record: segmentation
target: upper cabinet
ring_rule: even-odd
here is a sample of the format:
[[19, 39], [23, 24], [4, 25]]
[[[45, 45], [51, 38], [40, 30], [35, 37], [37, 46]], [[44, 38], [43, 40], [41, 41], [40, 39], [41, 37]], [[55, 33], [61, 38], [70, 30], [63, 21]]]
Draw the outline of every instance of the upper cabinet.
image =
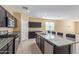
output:
[[6, 22], [7, 22], [6, 26], [12, 28], [16, 27], [16, 18], [15, 18], [8, 12], [7, 11], [6, 18]]
[[1, 6], [0, 7], [0, 27], [8, 27], [12, 28], [16, 27], [16, 18], [10, 14], [10, 13]]
[[32, 28], [41, 28], [41, 22], [29, 22], [29, 27]]
[[0, 9], [0, 27], [5, 27], [6, 25], [6, 21], [5, 23], [6, 19], [5, 21], [6, 17], [6, 12], [1, 6]]

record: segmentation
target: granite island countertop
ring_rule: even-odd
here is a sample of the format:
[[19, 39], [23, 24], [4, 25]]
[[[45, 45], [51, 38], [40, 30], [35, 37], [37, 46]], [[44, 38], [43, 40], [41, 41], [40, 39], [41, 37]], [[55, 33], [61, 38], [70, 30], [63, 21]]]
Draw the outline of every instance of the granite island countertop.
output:
[[58, 47], [69, 45], [79, 43], [79, 41], [73, 41], [73, 38], [70, 38], [66, 37], [68, 38], [61, 36], [60, 36], [53, 34], [49, 34], [45, 33], [47, 34], [43, 33], [43, 34], [39, 32], [36, 32], [37, 35], [39, 35], [45, 39], [43, 40], [45, 40]]

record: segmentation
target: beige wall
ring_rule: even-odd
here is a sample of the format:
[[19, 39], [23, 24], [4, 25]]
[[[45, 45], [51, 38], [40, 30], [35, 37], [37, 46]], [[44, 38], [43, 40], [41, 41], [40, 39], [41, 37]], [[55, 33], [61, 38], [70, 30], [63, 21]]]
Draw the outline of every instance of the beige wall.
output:
[[17, 23], [16, 24], [16, 28], [13, 29], [13, 31], [20, 31], [21, 27], [20, 29], [21, 25], [21, 13], [17, 12], [13, 12], [13, 14], [16, 19]]
[[75, 33], [75, 22], [73, 21], [69, 21], [61, 20], [59, 21], [55, 21], [55, 31], [57, 32], [70, 33]]
[[56, 21], [55, 22], [55, 31], [58, 32], [63, 32], [63, 21], [62, 20], [58, 20]]
[[77, 22], [75, 22], [75, 33], [78, 34], [79, 34], [79, 21]]
[[66, 33], [75, 33], [75, 22], [73, 21], [64, 21], [64, 25], [63, 28], [64, 26], [63, 31]]

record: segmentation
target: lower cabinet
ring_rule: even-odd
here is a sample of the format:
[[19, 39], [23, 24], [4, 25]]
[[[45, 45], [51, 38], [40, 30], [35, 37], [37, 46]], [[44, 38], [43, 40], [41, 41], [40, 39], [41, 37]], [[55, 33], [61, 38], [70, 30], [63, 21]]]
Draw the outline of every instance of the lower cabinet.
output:
[[49, 44], [49, 43], [44, 40], [44, 38], [38, 35], [37, 35], [36, 39], [36, 43], [43, 54], [49, 54], [53, 53], [53, 46]]
[[44, 54], [44, 40], [41, 36], [40, 41], [40, 49], [43, 54]]
[[36, 36], [35, 32], [29, 32], [29, 39], [36, 38]]
[[1, 49], [0, 50], [0, 54], [12, 54], [13, 52], [13, 40], [11, 41]]
[[0, 50], [0, 54], [8, 54], [7, 45], [5, 46], [1, 49]]
[[44, 54], [44, 41], [42, 37], [38, 35], [37, 35], [36, 39], [36, 43], [43, 54]]
[[53, 54], [53, 46], [49, 44], [49, 43], [45, 41], [44, 44], [44, 53], [47, 54]]
[[58, 47], [52, 44], [51, 44], [42, 37], [39, 35], [37, 35], [36, 40], [36, 42], [39, 48], [43, 54], [70, 54], [71, 52], [71, 45], [64, 46]]
[[13, 39], [7, 46], [8, 54], [12, 54], [13, 52]]
[[37, 35], [36, 39], [36, 43], [43, 54], [44, 54], [44, 38], [40, 37], [42, 36]]
[[40, 36], [38, 34], [36, 38], [36, 43], [40, 49]]
[[16, 52], [20, 42], [20, 38], [18, 36], [15, 40], [15, 54]]
[[16, 38], [12, 40], [6, 45], [1, 49], [0, 50], [0, 54], [15, 54], [17, 50], [18, 46], [20, 42], [20, 37], [16, 37]]
[[71, 52], [71, 47], [70, 46], [66, 46], [58, 47], [54, 46], [54, 54], [70, 54]]
[[36, 37], [36, 32], [42, 32], [40, 31], [29, 31], [29, 39], [37, 38]]

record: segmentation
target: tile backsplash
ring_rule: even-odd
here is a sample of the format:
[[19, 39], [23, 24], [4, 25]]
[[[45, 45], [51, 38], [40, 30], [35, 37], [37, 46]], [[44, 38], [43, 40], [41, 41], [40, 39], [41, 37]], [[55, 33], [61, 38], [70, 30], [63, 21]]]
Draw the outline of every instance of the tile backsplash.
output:
[[0, 27], [0, 31], [3, 31], [8, 30], [8, 32], [13, 32], [13, 28], [12, 28]]

